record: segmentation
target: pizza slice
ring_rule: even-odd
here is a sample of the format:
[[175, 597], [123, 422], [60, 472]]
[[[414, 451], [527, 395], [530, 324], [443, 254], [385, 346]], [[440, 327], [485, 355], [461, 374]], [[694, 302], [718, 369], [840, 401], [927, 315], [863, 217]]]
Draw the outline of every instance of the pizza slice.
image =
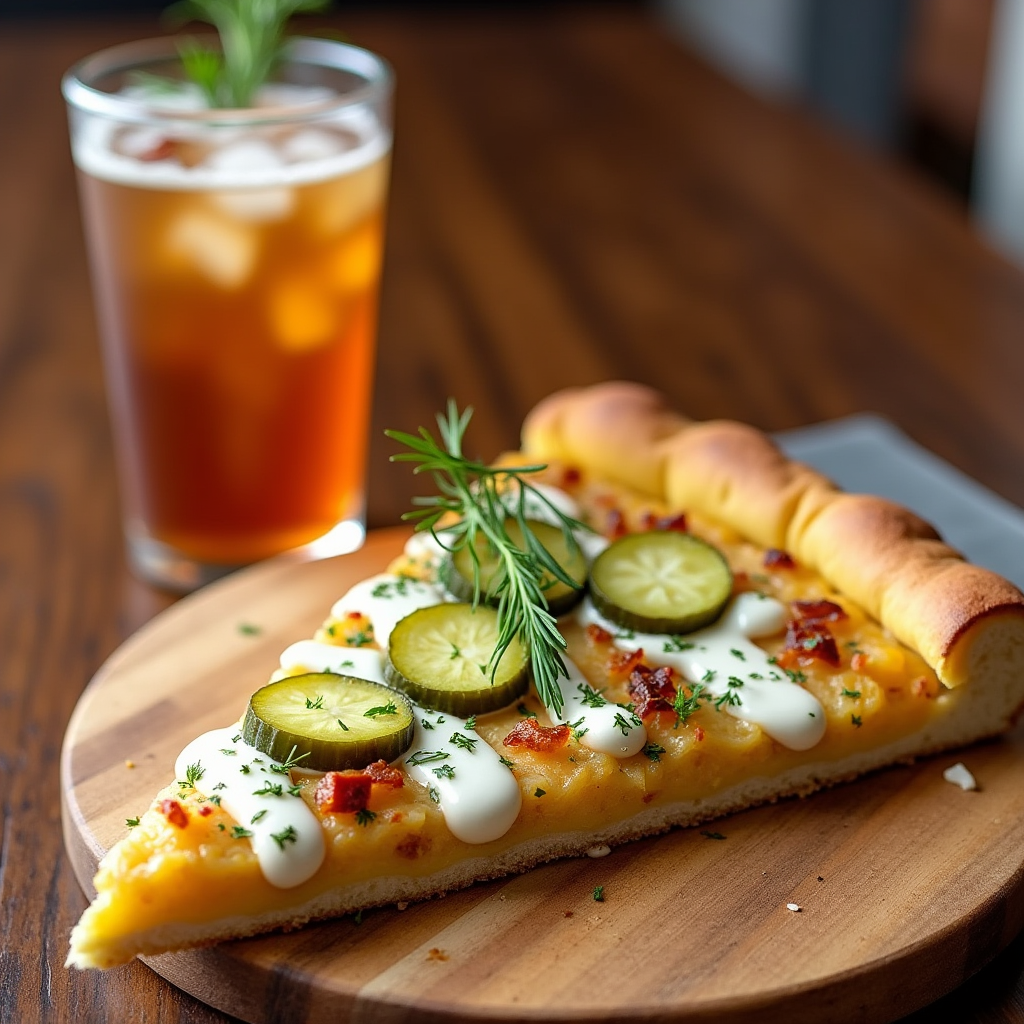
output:
[[[1024, 704], [1024, 596], [1005, 580], [965, 562], [916, 516], [882, 499], [842, 494], [822, 476], [785, 458], [761, 433], [736, 423], [690, 423], [647, 388], [620, 383], [556, 394], [535, 409], [524, 426], [523, 450], [479, 471], [475, 485], [451, 489], [396, 563], [341, 595], [314, 638], [297, 639], [237, 722], [194, 739], [177, 759], [174, 781], [103, 860], [95, 881], [97, 896], [72, 933], [70, 965], [106, 968], [149, 954], [246, 936], [374, 906], [420, 899], [557, 858], [604, 852], [612, 845], [833, 784], [876, 768], [994, 735], [1008, 728]], [[445, 432], [448, 463], [469, 466], [457, 453], [465, 421], [452, 416]]]

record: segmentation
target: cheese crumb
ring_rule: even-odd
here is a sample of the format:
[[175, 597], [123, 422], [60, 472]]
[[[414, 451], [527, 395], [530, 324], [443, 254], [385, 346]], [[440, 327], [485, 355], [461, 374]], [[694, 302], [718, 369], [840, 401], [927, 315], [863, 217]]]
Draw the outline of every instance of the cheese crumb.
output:
[[604, 857], [611, 853], [611, 849], [609, 845], [605, 844], [601, 844], [588, 848], [586, 851], [586, 855], [591, 858], [596, 859]]
[[970, 791], [978, 789], [977, 783], [973, 775], [961, 761], [943, 771], [943, 776], [944, 780], [950, 783], [958, 786], [965, 791]]
[[131, 760], [125, 760], [125, 766], [127, 769], [131, 769], [135, 767], [135, 762]]
[[790, 902], [786, 904], [787, 909], [792, 912], [799, 912], [802, 910], [801, 906], [795, 903]]

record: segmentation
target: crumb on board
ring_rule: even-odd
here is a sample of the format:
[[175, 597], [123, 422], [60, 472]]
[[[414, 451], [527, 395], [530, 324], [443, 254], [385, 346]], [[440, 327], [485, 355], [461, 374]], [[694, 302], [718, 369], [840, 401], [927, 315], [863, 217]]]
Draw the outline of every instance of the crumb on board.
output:
[[436, 947], [432, 947], [428, 952], [426, 960], [442, 962], [448, 961], [449, 957], [447, 953]]
[[403, 901], [396, 904], [396, 908], [398, 911], [402, 911], [406, 910], [409, 905], [407, 901]]
[[600, 844], [591, 847], [586, 850], [586, 855], [587, 857], [596, 859], [604, 857], [611, 853], [611, 847], [606, 844]]
[[565, 910], [562, 915], [566, 918], [571, 918], [574, 916], [574, 912], [571, 910]]
[[958, 786], [965, 791], [973, 791], [978, 789], [977, 783], [973, 775], [970, 771], [961, 761], [944, 770], [943, 775], [944, 780], [950, 783]]
[[131, 769], [135, 768], [135, 762], [131, 760], [125, 760], [125, 766], [127, 769]]
[[792, 902], [786, 904], [786, 909], [792, 912], [797, 913], [801, 912], [802, 908], [800, 905]]

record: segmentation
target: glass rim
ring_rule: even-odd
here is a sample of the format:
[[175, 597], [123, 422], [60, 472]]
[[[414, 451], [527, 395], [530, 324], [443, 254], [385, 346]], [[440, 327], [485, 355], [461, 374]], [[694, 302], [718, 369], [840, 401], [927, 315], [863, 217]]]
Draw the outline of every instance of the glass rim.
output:
[[214, 108], [186, 111], [150, 105], [136, 98], [103, 91], [90, 84], [102, 75], [141, 68], [156, 61], [176, 58], [178, 54], [175, 37], [159, 37], [120, 44], [97, 51], [76, 62], [64, 75], [61, 82], [62, 93], [69, 106], [88, 113], [109, 117], [125, 123], [162, 124], [177, 122], [232, 126], [277, 124], [319, 119], [347, 108], [363, 106], [384, 100], [390, 91], [394, 75], [387, 61], [365, 48], [334, 40], [311, 37], [291, 37], [282, 48], [283, 62], [348, 72], [363, 79], [363, 83], [348, 92], [310, 103], [264, 108]]

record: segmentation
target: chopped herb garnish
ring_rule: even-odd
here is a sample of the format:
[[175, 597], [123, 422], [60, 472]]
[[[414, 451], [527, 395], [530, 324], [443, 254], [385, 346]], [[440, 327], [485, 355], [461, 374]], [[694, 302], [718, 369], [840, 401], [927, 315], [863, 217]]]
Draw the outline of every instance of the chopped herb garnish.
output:
[[323, 695], [319, 695], [314, 701], [307, 697], [305, 700], [305, 705], [307, 709], [316, 709], [320, 710], [323, 709], [323, 702], [324, 698]]
[[454, 660], [460, 656], [461, 652], [458, 646], [450, 642], [450, 645], [452, 649], [452, 652], [449, 657], [449, 660]]
[[272, 833], [271, 838], [278, 844], [280, 849], [284, 850], [286, 842], [296, 843], [298, 838], [297, 832], [293, 826], [289, 825], [281, 833]]
[[727, 682], [727, 687], [739, 688], [744, 686], [744, 681], [737, 677], [733, 676], [729, 676]]
[[440, 793], [437, 789], [433, 787], [429, 787], [428, 792], [430, 799], [436, 804], [440, 804]]
[[140, 823], [140, 817], [135, 817], [126, 819], [126, 825], [129, 829], [138, 826]]
[[231, 742], [234, 743], [238, 743], [242, 738], [242, 734], [235, 734], [237, 735], [233, 736]]
[[643, 748], [642, 752], [653, 762], [660, 762], [660, 755], [667, 752], [665, 747], [653, 742], [648, 742]]
[[705, 683], [710, 683], [715, 679], [716, 675], [716, 671], [712, 669], [708, 669], [704, 674], [701, 681]]
[[377, 817], [376, 812], [363, 808], [356, 812], [355, 819], [356, 823], [365, 827]]
[[543, 797], [546, 793], [546, 791], [539, 787], [535, 789], [534, 796], [537, 798]]
[[450, 764], [444, 764], [431, 770], [433, 774], [439, 778], [451, 779], [455, 777], [455, 770]]
[[265, 781], [263, 785], [260, 789], [253, 791], [253, 795], [264, 795], [283, 796], [283, 784], [279, 783], [275, 784]]
[[745, 661], [745, 656], [744, 652], [738, 649], [730, 649], [730, 654], [740, 660]]
[[251, 771], [249, 764], [242, 764], [239, 770], [241, 774], [249, 774]]
[[287, 791], [291, 796], [296, 797], [301, 796], [302, 788], [301, 784], [294, 784], [287, 787]]
[[237, 751], [233, 749], [227, 748], [220, 748], [220, 752], [228, 756], [237, 756]]
[[404, 597], [407, 593], [407, 585], [409, 581], [408, 577], [402, 576], [396, 581], [384, 581], [378, 584], [372, 589], [371, 593], [374, 598], [383, 599], [389, 599], [395, 595]]
[[202, 768], [201, 763], [197, 762], [194, 764], [187, 766], [186, 773], [186, 777], [184, 785], [195, 787], [195, 784], [202, 778], [206, 770]]
[[857, 690], [850, 690], [844, 687], [841, 692], [841, 695], [853, 699], [859, 699], [861, 696], [861, 691]]
[[592, 893], [592, 897], [595, 902], [604, 902], [605, 899], [604, 894], [604, 885], [594, 886]]
[[681, 686], [677, 691], [673, 706], [676, 716], [675, 728], [686, 722], [688, 718], [698, 710], [705, 688], [701, 683], [696, 683], [691, 686], [688, 695], [685, 688]]
[[364, 712], [364, 717], [368, 717], [372, 718], [384, 715], [396, 715], [398, 712], [398, 707], [392, 700], [388, 704], [371, 708]]
[[801, 683], [806, 681], [806, 675], [801, 671], [784, 668], [783, 670], [792, 682]]
[[267, 809], [262, 809], [254, 814], [250, 820], [250, 824], [254, 824], [261, 820], [267, 813]]
[[523, 703], [519, 703], [516, 707], [517, 712], [526, 717], [537, 719], [536, 713], [532, 711]]
[[709, 839], [716, 840], [725, 840], [726, 836], [720, 832], [703, 830], [699, 834]]
[[349, 727], [340, 719], [337, 719], [337, 722], [340, 728], [344, 731], [349, 731]]
[[576, 688], [581, 695], [583, 703], [590, 708], [599, 708], [608, 703], [606, 699], [592, 687], [586, 683], [579, 683]]
[[232, 838], [239, 839], [252, 837], [254, 833], [240, 825], [234, 825], [232, 828]]
[[257, 636], [262, 633], [262, 629], [260, 626], [245, 622], [243, 622], [238, 624], [237, 629], [240, 634], [248, 636]]
[[683, 652], [693, 649], [695, 646], [692, 642], [686, 641], [677, 635], [673, 635], [663, 644], [663, 649], [664, 653]]
[[222, 800], [221, 796], [216, 794], [209, 797], [209, 801], [216, 806], [219, 807], [221, 806]]
[[717, 710], [721, 711], [723, 705], [736, 706], [740, 706], [742, 701], [738, 694], [730, 688], [726, 693], [715, 699], [714, 703]]
[[632, 728], [632, 723], [625, 718], [621, 713], [616, 713], [613, 720], [613, 724], [621, 731], [623, 736], [628, 736]]
[[311, 751], [307, 751], [300, 755], [296, 756], [297, 747], [293, 745], [286, 760], [279, 764], [270, 764], [270, 770], [279, 774], [286, 774], [301, 761], [310, 756]]
[[426, 718], [421, 718], [421, 724], [424, 729], [431, 730], [435, 728], [433, 724]]
[[862, 727], [862, 718], [857, 715], [851, 715], [851, 721], [854, 726], [858, 727]]
[[374, 643], [374, 639], [372, 635], [372, 630], [368, 631], [360, 631], [346, 638], [348, 646], [359, 648]]
[[449, 755], [444, 751], [419, 751], [406, 760], [406, 764], [413, 766], [418, 766], [430, 762], [447, 759]]
[[452, 734], [449, 740], [456, 747], [467, 750], [471, 752], [475, 752], [475, 747], [477, 740], [475, 737], [469, 737], [461, 733], [457, 732]]
[[514, 768], [514, 762], [504, 756], [499, 755], [499, 760], [504, 766], [510, 769]]
[[359, 926], [363, 923], [363, 914], [365, 910], [361, 909], [353, 915], [353, 921], [354, 925]]
[[475, 730], [476, 726], [476, 715], [472, 715], [465, 721], [464, 729], [469, 730]]

